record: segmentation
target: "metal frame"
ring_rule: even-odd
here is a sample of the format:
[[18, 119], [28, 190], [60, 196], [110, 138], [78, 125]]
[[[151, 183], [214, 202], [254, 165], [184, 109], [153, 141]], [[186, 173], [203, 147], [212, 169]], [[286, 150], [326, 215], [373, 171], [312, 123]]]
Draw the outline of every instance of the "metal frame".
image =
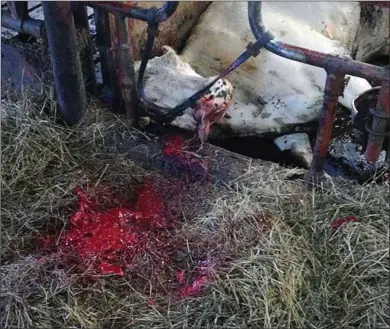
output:
[[18, 32], [23, 35], [29, 35], [33, 36], [37, 38], [43, 38], [45, 34], [45, 26], [44, 21], [34, 19], [29, 16], [28, 4], [27, 1], [7, 1], [7, 6], [11, 13], [2, 12], [1, 22], [1, 26]]
[[278, 41], [274, 37], [271, 31], [263, 24], [262, 17], [262, 2], [248, 1], [248, 16], [251, 29], [257, 41], [262, 42], [265, 49], [277, 55], [285, 58], [325, 69], [327, 76], [321, 113], [312, 163], [307, 178], [310, 183], [318, 184], [323, 176], [324, 172], [324, 164], [331, 139], [338, 100], [343, 91], [343, 81], [346, 74], [367, 79], [371, 79], [375, 78], [382, 81], [382, 86], [375, 111], [371, 111], [373, 116], [373, 121], [371, 129], [369, 131], [369, 138], [365, 154], [366, 159], [370, 163], [374, 163], [378, 160], [385, 136], [389, 134], [390, 120], [389, 83], [390, 73], [387, 69], [334, 55], [318, 52], [304, 48], [298, 47]]
[[[30, 18], [27, 9], [27, 2], [7, 2], [12, 14], [2, 14], [2, 26], [13, 30], [40, 38], [47, 36], [54, 74], [57, 93], [61, 111], [69, 124], [75, 124], [79, 122], [86, 108], [86, 89], [91, 93], [95, 92], [95, 79], [91, 52], [82, 62], [77, 51], [76, 28], [88, 29], [86, 5], [94, 8], [97, 34], [96, 41], [100, 56], [104, 84], [112, 90], [114, 107], [123, 107], [130, 124], [136, 123], [138, 98], [133, 63], [132, 48], [127, 19], [141, 20], [156, 25], [168, 19], [177, 9], [179, 2], [168, 1], [160, 8], [142, 8], [129, 3], [123, 3], [115, 1], [55, 2], [43, 1], [45, 22]], [[324, 164], [331, 139], [339, 96], [343, 93], [345, 75], [347, 74], [367, 79], [377, 79], [383, 82], [379, 96], [376, 109], [370, 109], [373, 116], [372, 128], [368, 128], [369, 138], [365, 155], [369, 163], [376, 163], [382, 148], [384, 138], [388, 133], [390, 117], [389, 84], [389, 70], [342, 57], [318, 52], [284, 43], [275, 39], [273, 35], [262, 22], [262, 2], [249, 1], [248, 6], [248, 16], [251, 29], [257, 41], [257, 50], [263, 48], [285, 58], [325, 69], [327, 76], [321, 113], [312, 163], [307, 178], [310, 183], [318, 184], [324, 173]], [[109, 14], [115, 15], [115, 42], [112, 41], [109, 20]], [[85, 80], [82, 73], [82, 63], [87, 67]]]
[[69, 124], [73, 125], [78, 123], [81, 119], [86, 110], [87, 104], [86, 93], [80, 58], [78, 50], [78, 46], [75, 23], [73, 12], [70, 2], [66, 1], [43, 1], [43, 7], [47, 36], [57, 94], [61, 112], [65, 121]]

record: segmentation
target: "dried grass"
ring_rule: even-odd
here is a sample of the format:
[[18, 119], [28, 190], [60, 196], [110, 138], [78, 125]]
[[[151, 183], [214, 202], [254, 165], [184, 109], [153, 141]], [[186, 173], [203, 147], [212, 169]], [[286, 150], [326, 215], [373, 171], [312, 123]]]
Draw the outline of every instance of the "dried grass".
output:
[[[44, 262], [36, 260], [40, 253], [36, 250], [34, 237], [37, 232], [48, 232], [64, 229], [75, 200], [71, 192], [76, 185], [83, 184], [92, 187], [107, 185], [123, 190], [132, 190], [147, 173], [121, 156], [114, 156], [101, 150], [98, 146], [104, 139], [104, 130], [115, 127], [125, 132], [126, 126], [116, 117], [101, 111], [93, 104], [86, 123], [72, 129], [55, 124], [50, 116], [35, 104], [24, 100], [17, 103], [2, 102], [2, 107], [15, 107], [17, 118], [2, 118], [1, 137], [2, 148], [1, 261], [0, 320], [3, 328], [55, 327], [80, 328], [371, 328], [389, 328], [389, 220], [388, 185], [359, 185], [337, 179], [331, 191], [308, 192], [301, 181], [285, 179], [290, 171], [275, 165], [268, 175], [250, 177], [251, 184], [243, 184], [235, 190], [220, 191], [217, 198], [211, 199], [212, 210], [195, 218], [188, 218], [177, 233], [188, 241], [188, 249], [208, 247], [211, 254], [221, 260], [215, 274], [215, 280], [202, 296], [178, 303], [156, 295], [156, 306], [148, 306], [147, 301], [150, 296], [130, 278], [101, 277], [92, 285], [86, 286], [80, 283], [80, 277], [56, 266], [56, 254]], [[330, 222], [336, 218], [354, 214], [361, 222], [347, 224], [334, 233], [330, 228]], [[49, 98], [45, 107], [56, 111]]]

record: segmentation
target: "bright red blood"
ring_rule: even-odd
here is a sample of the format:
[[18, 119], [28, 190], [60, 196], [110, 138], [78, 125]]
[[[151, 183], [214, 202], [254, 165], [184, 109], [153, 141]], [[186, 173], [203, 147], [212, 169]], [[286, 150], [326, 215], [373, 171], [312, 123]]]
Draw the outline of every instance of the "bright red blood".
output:
[[210, 279], [207, 275], [202, 274], [198, 275], [197, 275], [192, 283], [183, 287], [179, 289], [179, 293], [178, 294], [179, 298], [183, 298], [192, 297], [201, 293], [204, 288], [210, 283]]
[[[66, 253], [76, 253], [84, 264], [92, 262], [100, 273], [107, 274], [124, 275], [125, 265], [130, 271], [138, 267], [133, 263], [137, 258], [141, 258], [148, 253], [158, 263], [166, 263], [168, 255], [167, 246], [164, 246], [164, 239], [158, 237], [158, 229], [166, 228], [169, 223], [164, 203], [159, 196], [151, 181], [147, 180], [139, 192], [139, 196], [134, 210], [128, 207], [118, 207], [102, 211], [97, 210], [98, 202], [90, 198], [81, 188], [77, 188], [75, 192], [79, 199], [78, 209], [71, 215], [70, 220], [71, 228], [60, 239], [58, 245], [60, 249]], [[51, 241], [53, 245], [54, 239], [44, 239], [46, 247]]]
[[354, 216], [346, 216], [348, 217], [340, 218], [337, 219], [331, 223], [331, 228], [334, 230], [336, 230], [346, 223], [351, 222], [359, 222], [359, 219]]
[[178, 156], [182, 156], [183, 154], [184, 139], [181, 136], [178, 135], [174, 136], [169, 136], [164, 139], [163, 152], [164, 156], [171, 156], [169, 155]]
[[174, 157], [178, 162], [187, 167], [192, 167], [196, 166], [200, 167], [203, 171], [207, 172], [208, 168], [208, 165], [206, 161], [198, 158], [191, 152], [187, 152], [184, 148], [184, 139], [178, 135], [168, 136], [164, 139], [163, 146], [163, 153], [164, 157]]
[[[211, 282], [211, 271], [213, 266], [211, 264], [209, 259], [199, 261], [199, 265], [196, 269], [195, 279], [189, 284], [183, 286], [179, 289], [178, 293], [178, 297], [181, 299], [192, 297], [201, 293], [206, 286]], [[176, 279], [179, 283], [183, 284], [185, 281], [185, 271], [177, 271], [176, 274]]]
[[106, 262], [102, 262], [99, 266], [100, 270], [102, 274], [112, 274], [122, 276], [125, 274], [121, 266], [111, 264]]
[[153, 298], [149, 298], [147, 301], [147, 305], [153, 308], [154, 308], [156, 304], [154, 299]]
[[[168, 229], [174, 223], [157, 188], [157, 184], [150, 179], [146, 179], [138, 194], [138, 198], [134, 208], [124, 206], [101, 210], [102, 207], [106, 207], [108, 199], [103, 202], [91, 198], [80, 188], [74, 189], [79, 199], [78, 207], [70, 217], [70, 227], [60, 238], [51, 236], [42, 238], [43, 248], [51, 250], [56, 246], [61, 252], [61, 260], [63, 264], [88, 266], [99, 273], [119, 276], [123, 276], [130, 272], [146, 279], [150, 282], [159, 282], [159, 287], [162, 284], [158, 277], [163, 273], [167, 273], [167, 280], [163, 289], [168, 292], [172, 289], [171, 280], [176, 268], [176, 282], [182, 287], [174, 291], [180, 299], [198, 294], [209, 281], [207, 274], [198, 271], [193, 282], [189, 285], [185, 285], [185, 271], [179, 269], [175, 266], [173, 254], [181, 248], [177, 238]], [[170, 198], [173, 191], [165, 191], [164, 198]], [[169, 187], [177, 193], [178, 186], [172, 183]], [[154, 305], [153, 299], [147, 302], [150, 306]], [[115, 205], [119, 201], [115, 199]]]
[[138, 198], [136, 204], [136, 211], [143, 214], [144, 222], [146, 221], [150, 226], [155, 227], [163, 228], [167, 227], [166, 215], [166, 211], [165, 206], [163, 202], [158, 195], [152, 184], [148, 179], [141, 189], [139, 193]]

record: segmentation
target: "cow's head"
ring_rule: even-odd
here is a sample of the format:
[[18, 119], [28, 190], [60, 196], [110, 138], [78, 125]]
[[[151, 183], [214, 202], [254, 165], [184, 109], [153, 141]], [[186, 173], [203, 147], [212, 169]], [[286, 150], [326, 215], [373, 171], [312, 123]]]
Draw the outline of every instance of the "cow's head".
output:
[[[204, 78], [195, 72], [189, 64], [182, 62], [180, 58], [171, 47], [164, 46], [165, 54], [162, 56], [153, 58], [149, 62], [145, 73], [144, 82], [145, 93], [148, 100], [160, 106], [172, 108], [181, 103], [212, 81], [215, 77]], [[199, 99], [194, 109], [187, 109], [183, 115], [175, 119], [173, 124], [185, 129], [193, 130], [198, 126], [201, 139], [207, 137], [208, 131], [211, 125], [221, 119], [225, 114], [232, 100], [233, 92], [233, 87], [227, 80], [221, 79], [211, 87], [209, 92]], [[135, 70], [138, 71], [140, 63], [136, 63]]]

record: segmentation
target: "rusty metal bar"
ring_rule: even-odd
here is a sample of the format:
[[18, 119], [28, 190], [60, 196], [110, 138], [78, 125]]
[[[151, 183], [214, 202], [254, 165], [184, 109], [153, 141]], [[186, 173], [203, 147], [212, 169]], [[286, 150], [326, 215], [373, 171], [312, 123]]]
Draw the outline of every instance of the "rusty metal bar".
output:
[[107, 95], [110, 101], [114, 108], [119, 109], [121, 106], [121, 100], [120, 93], [116, 81], [117, 81], [113, 56], [112, 50], [111, 29], [110, 24], [109, 13], [105, 11], [97, 9], [94, 9], [95, 22], [96, 26], [96, 46], [99, 52], [100, 56], [101, 72], [102, 72], [103, 84], [108, 87], [109, 91], [112, 95]]
[[135, 6], [134, 3], [129, 3], [113, 1], [88, 1], [87, 4], [94, 9], [103, 10], [114, 14], [139, 20], [146, 21], [148, 9]]
[[86, 110], [86, 96], [80, 60], [77, 48], [77, 39], [73, 13], [71, 6], [69, 1], [43, 1], [43, 9], [47, 33], [49, 48], [55, 81], [56, 89], [61, 112], [66, 122], [73, 125], [79, 122]]
[[111, 34], [109, 17], [108, 13], [98, 9], [94, 9], [94, 16], [96, 28], [96, 46], [99, 52], [103, 82], [106, 86], [107, 85], [111, 87], [110, 71], [111, 72], [109, 65], [109, 51], [111, 47]]
[[144, 21], [147, 21], [152, 18], [151, 13], [153, 13], [155, 23], [160, 23], [168, 19], [176, 10], [180, 2], [174, 1], [169, 1], [165, 2], [163, 6], [157, 9], [153, 8], [146, 8], [138, 7], [131, 3], [120, 2], [114, 1], [88, 1], [87, 5], [93, 8], [104, 10], [113, 13], [113, 14], [126, 17]]
[[378, 66], [367, 64], [344, 57], [319, 52], [287, 44], [276, 40], [273, 35], [262, 22], [261, 11], [262, 2], [248, 1], [248, 12], [250, 25], [253, 33], [256, 39], [264, 43], [264, 48], [279, 56], [303, 63], [326, 69], [332, 68], [332, 70], [366, 79], [371, 79], [376, 78], [382, 80], [389, 80], [389, 71]]
[[130, 125], [135, 125], [137, 121], [137, 97], [134, 64], [133, 51], [129, 35], [129, 29], [127, 19], [124, 17], [116, 15], [115, 17], [116, 33], [116, 56], [115, 56], [117, 65], [116, 70], [117, 81], [121, 94], [126, 117], [130, 121]]
[[[262, 18], [262, 2], [248, 1], [248, 16], [251, 29], [257, 41], [261, 43], [264, 48], [279, 56], [292, 60], [318, 67], [324, 68], [328, 73], [327, 84], [320, 122], [319, 130], [317, 134], [316, 147], [314, 154], [313, 161], [308, 178], [312, 180], [315, 173], [319, 175], [323, 173], [324, 160], [328, 149], [329, 143], [328, 136], [330, 136], [334, 118], [333, 111], [333, 103], [338, 101], [331, 101], [329, 97], [338, 97], [343, 89], [339, 87], [338, 77], [348, 74], [370, 80], [375, 79], [382, 81], [382, 84], [388, 87], [390, 78], [388, 69], [360, 62], [347, 58], [330, 54], [326, 54], [277, 41], [272, 34], [263, 23]], [[383, 143], [383, 137], [373, 137], [374, 134], [382, 133], [385, 129], [384, 118], [374, 118], [373, 128], [370, 139], [371, 146], [365, 157], [372, 162], [376, 162]], [[385, 103], [388, 102], [388, 93], [387, 97], [383, 94], [381, 100], [382, 108], [376, 113], [382, 113], [377, 115], [382, 116], [385, 109]], [[326, 97], [332, 93], [330, 88], [334, 88], [332, 96]], [[324, 113], [328, 108], [329, 114]], [[331, 82], [331, 78], [336, 80]]]
[[324, 165], [329, 145], [331, 140], [332, 132], [338, 104], [338, 100], [344, 88], [344, 73], [333, 72], [332, 73], [328, 73], [324, 93], [324, 99], [321, 111], [315, 146], [313, 154], [313, 158], [307, 178], [308, 181], [316, 185], [321, 179], [323, 175]]
[[[385, 136], [389, 138], [390, 120], [390, 86], [389, 81], [383, 81], [378, 98], [377, 105], [375, 110], [371, 109], [373, 117], [372, 125], [371, 129], [368, 129], [369, 137], [365, 153], [366, 158], [369, 163], [375, 163], [379, 157], [381, 152]], [[387, 156], [390, 157], [389, 153]]]
[[93, 45], [92, 38], [90, 34], [88, 19], [87, 7], [81, 2], [71, 2], [72, 7], [74, 15], [74, 21], [76, 29], [79, 33], [79, 39], [80, 59], [82, 63], [83, 73], [86, 90], [89, 94], [94, 95], [96, 94], [96, 81], [92, 49]]

